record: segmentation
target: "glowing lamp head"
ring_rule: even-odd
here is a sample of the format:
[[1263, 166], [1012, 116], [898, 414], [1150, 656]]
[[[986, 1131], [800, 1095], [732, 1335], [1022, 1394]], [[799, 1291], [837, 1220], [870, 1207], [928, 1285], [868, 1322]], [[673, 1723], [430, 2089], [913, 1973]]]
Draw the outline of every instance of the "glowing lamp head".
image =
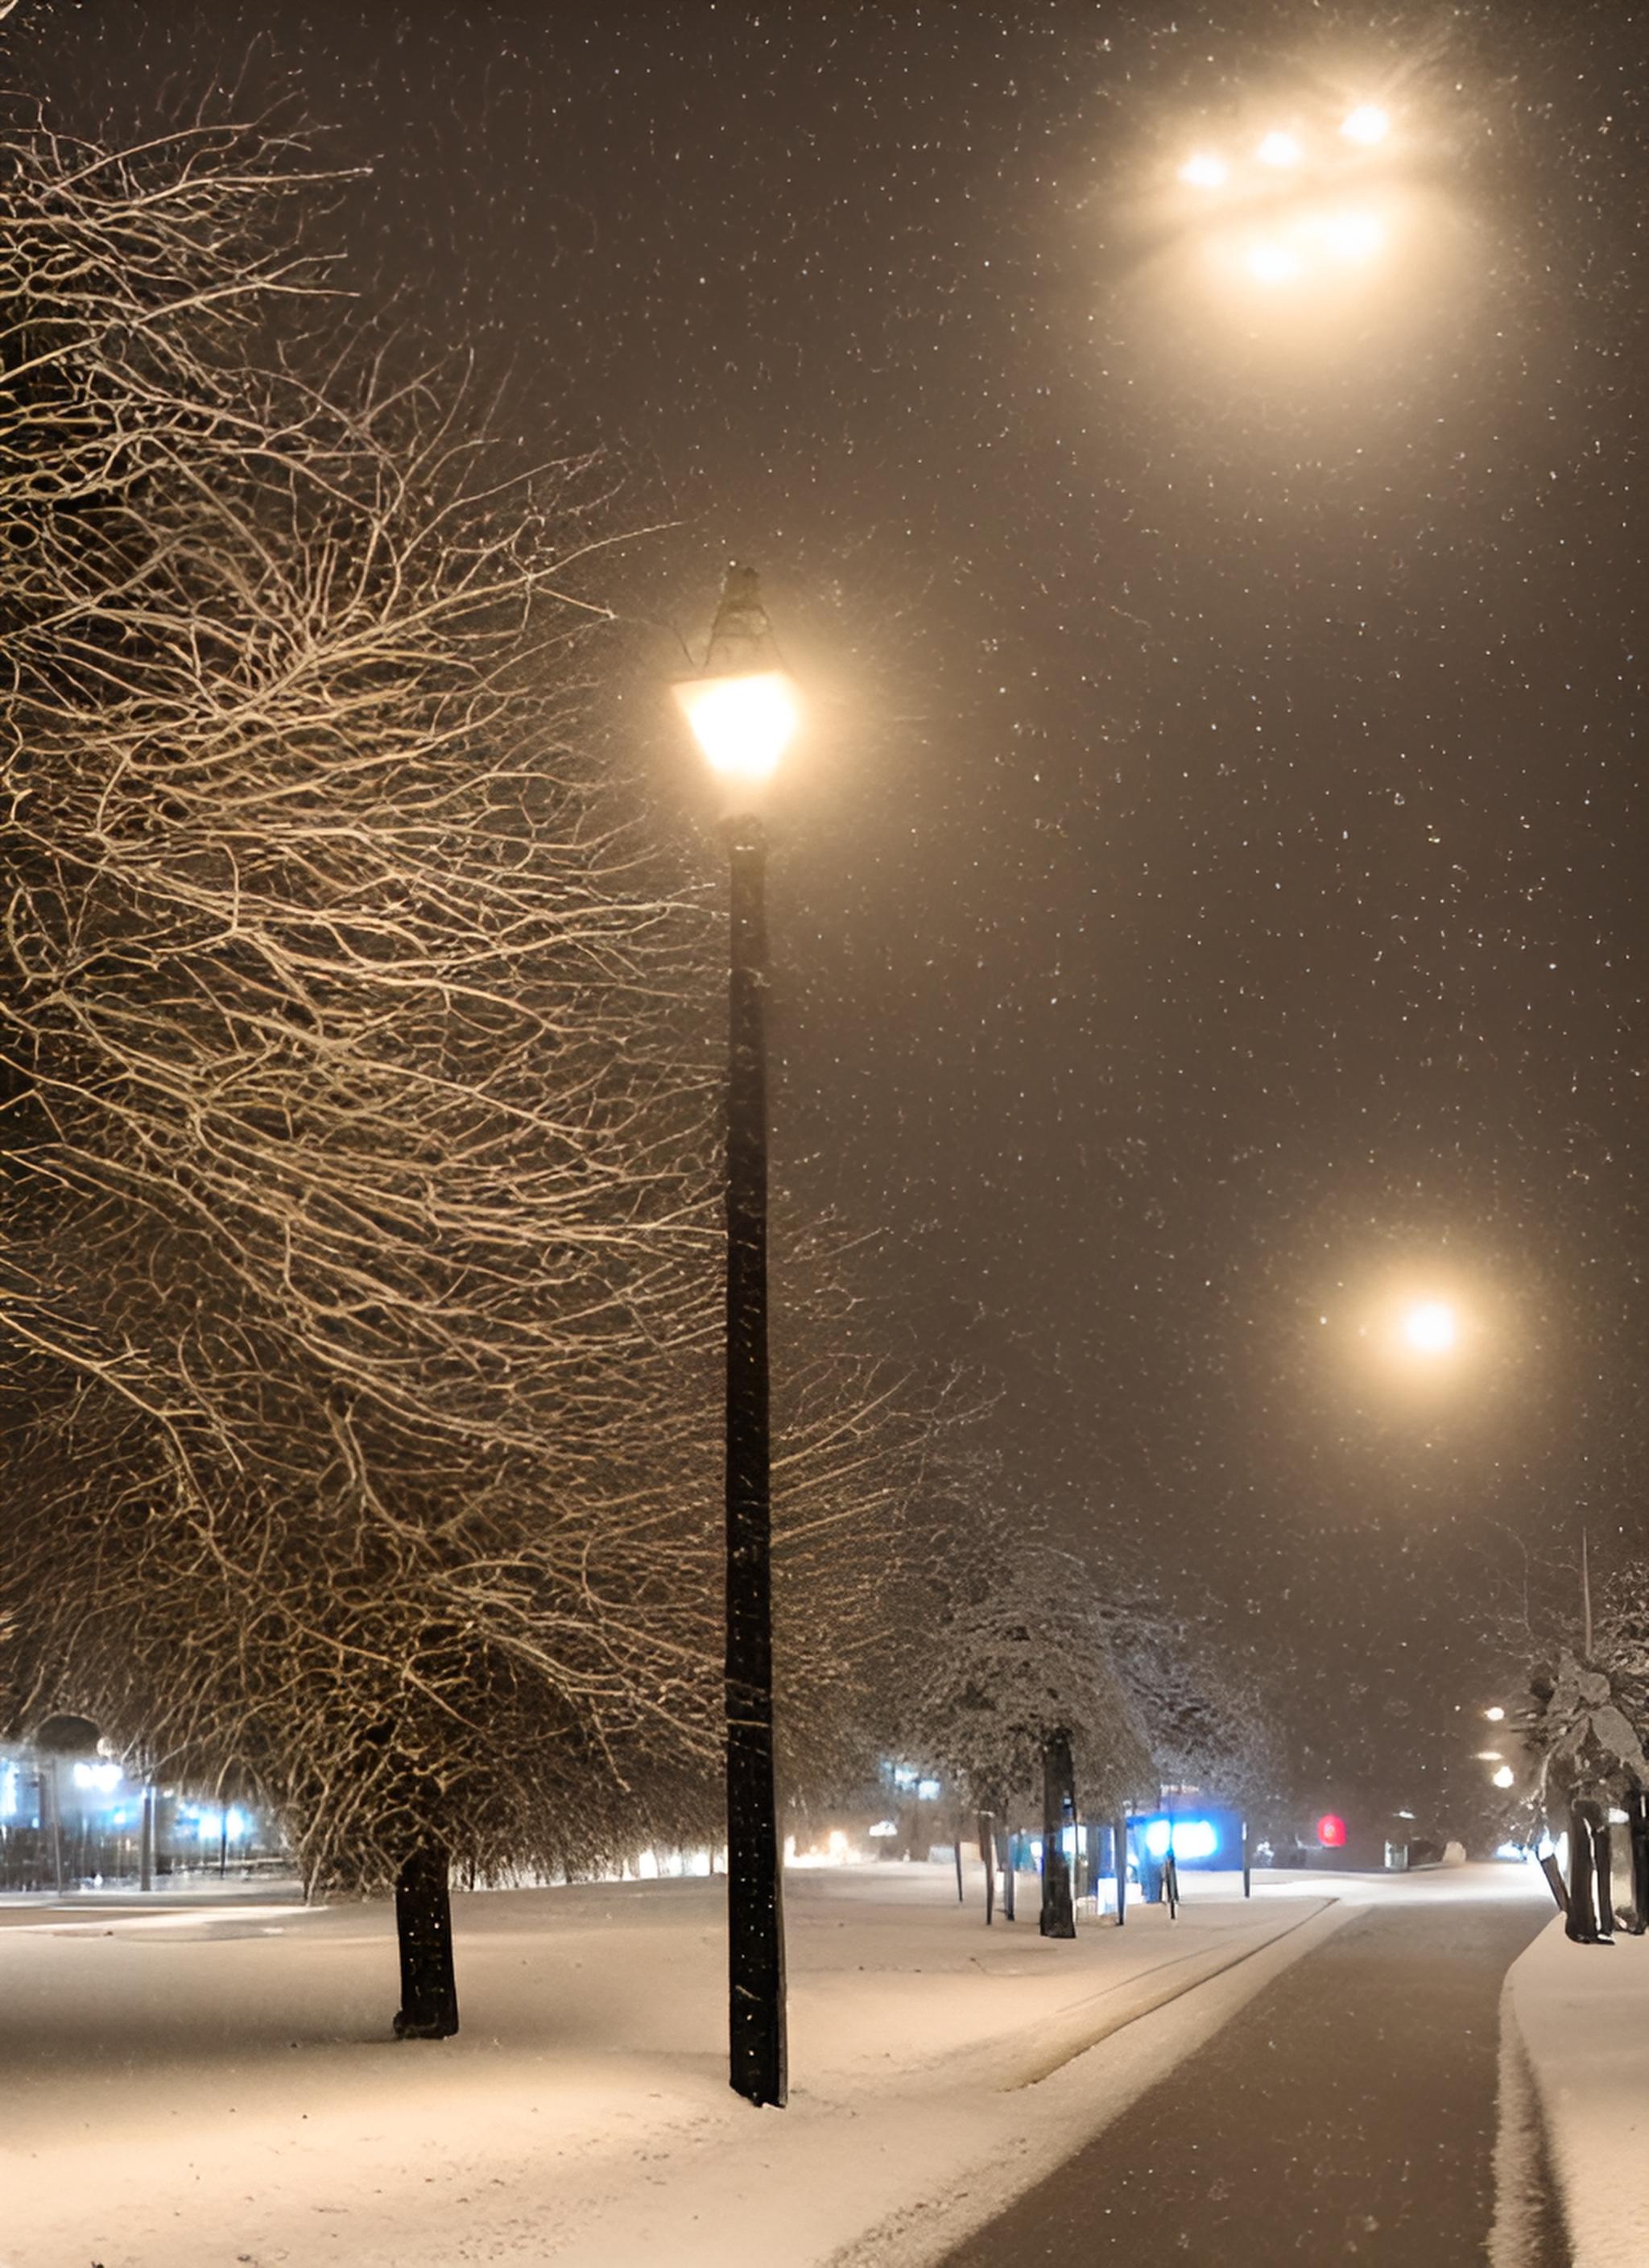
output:
[[1355, 107], [1342, 122], [1340, 131], [1346, 139], [1366, 147], [1373, 147], [1384, 141], [1390, 129], [1389, 117], [1384, 110], [1373, 104], [1362, 104]]
[[745, 674], [680, 681], [674, 688], [676, 697], [712, 770], [731, 784], [760, 786], [773, 776], [797, 727], [799, 718], [792, 684], [783, 671], [772, 670]]
[[1279, 170], [1290, 169], [1300, 165], [1304, 154], [1301, 145], [1294, 136], [1281, 130], [1273, 130], [1266, 135], [1259, 144], [1255, 154], [1260, 163]]
[[1498, 1704], [1483, 1709], [1483, 1714], [1487, 1720], [1497, 1723], [1504, 1720], [1506, 1713], [1505, 1708]]
[[1515, 1775], [1512, 1766], [1503, 1764], [1491, 1776], [1492, 1784], [1498, 1788], [1504, 1790], [1511, 1788], [1514, 1785]]
[[1423, 1302], [1410, 1308], [1403, 1322], [1403, 1336], [1411, 1349], [1424, 1356], [1435, 1357], [1450, 1353], [1457, 1344], [1458, 1328], [1453, 1309], [1442, 1302]]

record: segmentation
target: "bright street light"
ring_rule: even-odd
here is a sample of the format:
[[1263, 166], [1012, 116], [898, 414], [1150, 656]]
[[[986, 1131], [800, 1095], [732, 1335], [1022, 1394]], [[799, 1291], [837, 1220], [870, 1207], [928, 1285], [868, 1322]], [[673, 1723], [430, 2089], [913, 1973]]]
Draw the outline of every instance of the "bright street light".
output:
[[1503, 1764], [1491, 1776], [1492, 1784], [1498, 1788], [1505, 1789], [1512, 1787], [1515, 1780], [1515, 1773], [1511, 1766]]
[[713, 771], [731, 781], [757, 786], [772, 777], [797, 727], [799, 718], [792, 683], [781, 670], [706, 675], [678, 682], [673, 690]]
[[1454, 1309], [1443, 1302], [1430, 1301], [1417, 1304], [1409, 1310], [1403, 1321], [1403, 1336], [1415, 1351], [1430, 1356], [1445, 1354], [1452, 1351], [1457, 1343], [1458, 1330]]
[[730, 2084], [751, 2103], [783, 2106], [788, 2095], [782, 1876], [774, 1766], [768, 1265], [768, 1168], [765, 1011], [768, 961], [765, 913], [766, 833], [755, 807], [798, 725], [797, 698], [778, 659], [755, 570], [732, 565], [725, 577], [702, 674], [673, 688], [702, 750], [732, 797], [724, 831], [730, 859], [731, 899], [726, 1152], [725, 1649], [725, 1683]]
[[1498, 1723], [1504, 1720], [1506, 1713], [1503, 1706], [1496, 1705], [1485, 1708], [1482, 1712], [1486, 1720]]
[[1301, 163], [1304, 154], [1301, 144], [1293, 135], [1279, 130], [1273, 130], [1266, 135], [1258, 146], [1255, 154], [1260, 163], [1279, 170], [1294, 167]]

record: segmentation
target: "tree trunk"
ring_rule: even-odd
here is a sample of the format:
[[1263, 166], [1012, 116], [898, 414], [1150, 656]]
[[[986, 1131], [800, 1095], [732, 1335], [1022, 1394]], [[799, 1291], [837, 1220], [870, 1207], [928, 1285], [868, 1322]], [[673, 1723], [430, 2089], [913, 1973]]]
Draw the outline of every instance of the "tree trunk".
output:
[[1242, 1894], [1245, 1899], [1251, 1897], [1252, 1845], [1248, 1821], [1244, 1819], [1241, 1824], [1241, 1862]]
[[431, 1842], [419, 1846], [405, 1859], [396, 1885], [395, 1902], [402, 2000], [393, 2026], [396, 2038], [442, 2039], [458, 2032], [459, 2021], [453, 1952], [448, 1854], [442, 1845]]
[[1015, 1889], [1014, 1839], [1012, 1832], [998, 1830], [997, 1841], [1003, 1872], [1003, 1909], [1005, 1919], [1011, 1924], [1015, 1920]]
[[1633, 1920], [1632, 1933], [1642, 1934], [1649, 1928], [1649, 1796], [1640, 1790], [1629, 1794], [1627, 1802]]
[[147, 1893], [153, 1891], [156, 1791], [152, 1784], [145, 1784], [143, 1792], [140, 1821], [139, 1870], [141, 1892]]
[[1059, 1730], [1043, 1741], [1042, 1869], [1040, 1933], [1044, 1938], [1073, 1939], [1076, 1934], [1070, 1866], [1063, 1843], [1068, 1813], [1074, 1816], [1073, 1771], [1069, 1734]]
[[1615, 1927], [1612, 1839], [1607, 1808], [1601, 1811], [1599, 1824], [1594, 1828], [1594, 1854], [1596, 1907], [1599, 1933], [1602, 1939], [1612, 1939]]
[[1100, 1901], [1100, 1886], [1101, 1876], [1101, 1826], [1097, 1820], [1091, 1818], [1085, 1823], [1082, 1838], [1085, 1879], [1080, 1887], [1084, 1893], [1093, 1899], [1097, 1915]]
[[962, 1847], [963, 1837], [963, 1813], [959, 1800], [956, 1813], [953, 1840], [954, 1865], [958, 1904], [965, 1904]]
[[1571, 1808], [1569, 1822], [1570, 1866], [1569, 1906], [1565, 1922], [1565, 1933], [1573, 1942], [1597, 1943], [1600, 1934], [1594, 1910], [1594, 1855], [1592, 1823], [1584, 1806], [1577, 1803]]
[[996, 1876], [996, 1856], [991, 1813], [982, 1811], [978, 1815], [978, 1831], [980, 1853], [985, 1874], [985, 1921], [987, 1926], [991, 1926], [994, 1918]]
[[65, 1894], [65, 1879], [60, 1797], [59, 1765], [55, 1756], [50, 1761], [40, 1783], [43, 1793], [49, 1789], [50, 1840], [55, 1889], [60, 1898]]
[[1116, 1906], [1116, 1923], [1119, 1927], [1125, 1925], [1127, 1894], [1127, 1832], [1125, 1817], [1119, 1815], [1113, 1824], [1113, 1845], [1115, 1881]]

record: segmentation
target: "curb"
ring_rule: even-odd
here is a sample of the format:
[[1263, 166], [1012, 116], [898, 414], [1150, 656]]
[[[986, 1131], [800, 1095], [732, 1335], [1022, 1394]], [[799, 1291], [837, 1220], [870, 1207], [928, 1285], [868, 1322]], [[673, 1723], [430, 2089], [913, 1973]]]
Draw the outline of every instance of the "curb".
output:
[[1493, 2161], [1494, 2217], [1488, 2241], [1489, 2268], [1573, 2268], [1575, 2256], [1568, 2229], [1563, 2190], [1556, 2172], [1549, 2122], [1532, 2059], [1517, 2013], [1513, 1981], [1513, 1962], [1502, 1985], [1498, 2010], [1499, 2040], [1496, 2139]]

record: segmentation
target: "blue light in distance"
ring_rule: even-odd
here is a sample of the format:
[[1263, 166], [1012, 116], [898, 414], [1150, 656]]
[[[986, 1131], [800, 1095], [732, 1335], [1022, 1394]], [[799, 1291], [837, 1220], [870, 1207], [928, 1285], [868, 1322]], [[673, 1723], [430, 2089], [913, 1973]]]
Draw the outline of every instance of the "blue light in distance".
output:
[[1151, 1858], [1159, 1860], [1167, 1855], [1171, 1835], [1174, 1854], [1177, 1860], [1194, 1862], [1211, 1857], [1218, 1848], [1219, 1836], [1213, 1823], [1206, 1819], [1189, 1818], [1170, 1822], [1164, 1817], [1149, 1822], [1145, 1830], [1145, 1847]]

